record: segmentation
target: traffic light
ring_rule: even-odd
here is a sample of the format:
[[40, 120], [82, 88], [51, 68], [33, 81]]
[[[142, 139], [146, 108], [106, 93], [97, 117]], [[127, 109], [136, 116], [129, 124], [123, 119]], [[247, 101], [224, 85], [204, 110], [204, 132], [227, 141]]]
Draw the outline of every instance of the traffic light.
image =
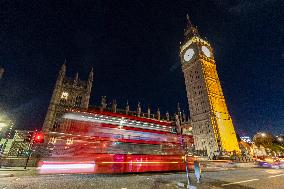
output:
[[33, 139], [33, 143], [44, 143], [44, 134], [41, 132], [36, 132], [34, 135]]

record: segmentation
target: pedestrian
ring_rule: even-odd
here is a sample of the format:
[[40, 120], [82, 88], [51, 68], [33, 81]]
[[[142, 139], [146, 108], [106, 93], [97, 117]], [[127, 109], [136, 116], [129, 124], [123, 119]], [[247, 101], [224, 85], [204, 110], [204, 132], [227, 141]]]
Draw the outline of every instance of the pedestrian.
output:
[[194, 162], [194, 170], [197, 181], [197, 183], [200, 183], [201, 173], [200, 163], [196, 160]]

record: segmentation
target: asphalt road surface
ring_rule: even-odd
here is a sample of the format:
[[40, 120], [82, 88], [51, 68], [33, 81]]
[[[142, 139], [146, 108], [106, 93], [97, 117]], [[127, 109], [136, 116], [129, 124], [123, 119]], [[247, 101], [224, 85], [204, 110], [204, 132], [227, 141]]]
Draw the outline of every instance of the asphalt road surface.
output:
[[[107, 175], [103, 174], [87, 175], [37, 175], [32, 171], [0, 171], [0, 175], [4, 176], [5, 175], [14, 174], [14, 177], [4, 177], [0, 178], [0, 189], [12, 189], [16, 188], [23, 189], [46, 189], [67, 188], [81, 189], [85, 188], [100, 189], [157, 189], [186, 188], [186, 173], [154, 173], [132, 174], [123, 174]], [[198, 184], [195, 182], [193, 173], [190, 174], [191, 178], [191, 184], [199, 188], [244, 188], [251, 189], [249, 188], [270, 189], [284, 189], [284, 169], [271, 169], [251, 168], [243, 169], [233, 169], [220, 171], [204, 172], [202, 176], [202, 181]]]

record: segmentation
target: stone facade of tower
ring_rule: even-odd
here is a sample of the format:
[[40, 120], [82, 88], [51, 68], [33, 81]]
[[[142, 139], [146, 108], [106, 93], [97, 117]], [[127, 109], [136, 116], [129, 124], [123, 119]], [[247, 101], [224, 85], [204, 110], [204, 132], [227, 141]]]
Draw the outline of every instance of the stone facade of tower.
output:
[[1, 80], [4, 73], [4, 67], [3, 69], [0, 65], [0, 78]]
[[74, 78], [70, 78], [66, 77], [66, 66], [67, 65], [63, 64], [59, 73], [53, 92], [51, 99], [45, 119], [43, 127], [43, 131], [46, 132], [50, 131], [55, 128], [58, 120], [66, 110], [71, 108], [88, 109], [89, 102], [93, 81], [93, 69], [89, 74], [88, 80], [84, 81], [80, 80], [77, 73]]
[[208, 42], [200, 37], [196, 28], [192, 26], [188, 18], [188, 25], [184, 33], [185, 39], [180, 48], [180, 56], [182, 68], [184, 75], [188, 101], [195, 145], [195, 149], [199, 151], [204, 152], [210, 157], [221, 152], [232, 152], [234, 151], [239, 152], [239, 148], [232, 120], [229, 114], [218, 76], [212, 48]]

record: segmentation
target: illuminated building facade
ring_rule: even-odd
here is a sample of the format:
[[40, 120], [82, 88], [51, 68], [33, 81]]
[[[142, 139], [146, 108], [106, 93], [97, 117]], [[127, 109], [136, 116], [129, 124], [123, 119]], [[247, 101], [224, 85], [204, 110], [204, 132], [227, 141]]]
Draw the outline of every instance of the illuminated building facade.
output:
[[249, 136], [241, 136], [240, 139], [245, 142], [250, 143], [252, 143], [251, 137]]
[[72, 108], [87, 109], [89, 105], [89, 101], [92, 87], [93, 79], [93, 69], [89, 74], [88, 80], [84, 81], [80, 80], [77, 73], [74, 78], [70, 78], [66, 77], [66, 66], [67, 65], [63, 64], [59, 73], [54, 89], [48, 109], [45, 119], [43, 127], [43, 132], [47, 132], [53, 129], [52, 128], [56, 127], [58, 121], [66, 110]]
[[188, 18], [188, 25], [184, 33], [185, 39], [180, 48], [180, 56], [182, 68], [184, 75], [187, 94], [190, 112], [191, 122], [193, 130], [195, 149], [206, 153], [210, 157], [219, 153], [220, 152], [232, 152], [234, 151], [239, 152], [239, 148], [232, 120], [227, 108], [217, 72], [213, 53], [213, 49], [209, 43], [209, 42], [201, 38], [196, 28], [192, 25]]

